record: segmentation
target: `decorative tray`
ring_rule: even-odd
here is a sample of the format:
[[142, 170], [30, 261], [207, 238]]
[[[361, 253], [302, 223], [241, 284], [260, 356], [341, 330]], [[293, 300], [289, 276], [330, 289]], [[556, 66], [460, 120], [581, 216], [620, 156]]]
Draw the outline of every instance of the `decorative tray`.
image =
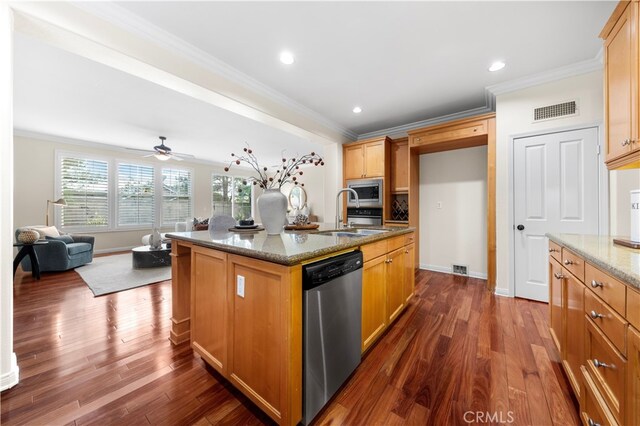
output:
[[239, 233], [252, 233], [264, 230], [265, 228], [262, 226], [257, 226], [259, 227], [255, 227], [243, 228], [244, 227], [239, 228], [235, 227], [229, 228], [229, 231]]
[[308, 230], [317, 229], [319, 226], [319, 224], [315, 224], [311, 223], [310, 224], [298, 225], [287, 225], [283, 228], [286, 230]]

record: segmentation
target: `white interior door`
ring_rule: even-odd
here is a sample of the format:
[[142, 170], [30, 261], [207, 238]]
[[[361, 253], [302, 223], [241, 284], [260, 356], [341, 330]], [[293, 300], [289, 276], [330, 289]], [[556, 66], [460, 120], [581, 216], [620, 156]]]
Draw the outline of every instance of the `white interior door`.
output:
[[515, 296], [548, 302], [548, 243], [545, 233], [567, 233], [598, 234], [599, 198], [598, 171], [599, 156], [597, 127], [514, 139], [514, 200]]

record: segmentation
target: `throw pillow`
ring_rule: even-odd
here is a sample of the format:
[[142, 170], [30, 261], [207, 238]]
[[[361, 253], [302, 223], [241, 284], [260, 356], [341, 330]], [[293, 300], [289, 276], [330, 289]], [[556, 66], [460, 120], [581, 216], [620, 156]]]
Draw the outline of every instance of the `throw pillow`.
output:
[[57, 237], [52, 237], [47, 235], [45, 238], [47, 240], [57, 240], [65, 242], [66, 244], [70, 244], [75, 242], [74, 241], [73, 238], [69, 235], [61, 235]]
[[48, 227], [42, 227], [34, 228], [41, 236], [58, 237], [61, 235], [55, 226], [50, 226]]

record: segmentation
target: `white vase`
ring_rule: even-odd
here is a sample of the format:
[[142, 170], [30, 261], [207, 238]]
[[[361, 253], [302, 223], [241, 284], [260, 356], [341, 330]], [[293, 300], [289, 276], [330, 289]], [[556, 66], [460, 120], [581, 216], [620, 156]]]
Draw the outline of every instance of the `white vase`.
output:
[[630, 191], [631, 211], [630, 210], [631, 225], [630, 240], [637, 243], [640, 243], [640, 189]]
[[268, 235], [276, 235], [281, 233], [286, 222], [287, 206], [288, 202], [286, 196], [277, 189], [267, 189], [257, 199], [258, 210], [261, 218], [262, 223], [266, 230]]
[[152, 249], [159, 249], [161, 248], [162, 240], [160, 232], [158, 228], [153, 228], [152, 234], [150, 236], [149, 240], [149, 244]]

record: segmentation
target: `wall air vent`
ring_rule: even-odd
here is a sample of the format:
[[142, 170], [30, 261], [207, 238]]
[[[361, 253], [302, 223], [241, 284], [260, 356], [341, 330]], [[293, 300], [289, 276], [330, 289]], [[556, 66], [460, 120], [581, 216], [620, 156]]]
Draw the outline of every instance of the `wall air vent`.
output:
[[578, 104], [576, 100], [566, 102], [542, 107], [534, 108], [534, 122], [560, 118], [578, 115]]
[[464, 265], [457, 265], [453, 264], [452, 266], [452, 270], [453, 274], [458, 275], [468, 276], [468, 267]]

